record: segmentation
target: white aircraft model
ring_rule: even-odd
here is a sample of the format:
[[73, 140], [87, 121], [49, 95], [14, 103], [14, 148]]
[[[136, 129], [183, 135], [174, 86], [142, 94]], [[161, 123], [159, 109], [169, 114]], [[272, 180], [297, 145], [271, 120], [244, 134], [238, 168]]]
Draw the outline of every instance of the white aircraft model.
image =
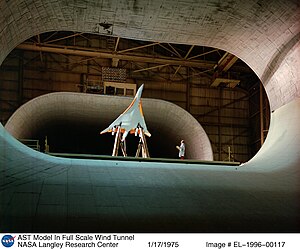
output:
[[122, 136], [121, 143], [123, 143], [122, 151], [125, 157], [126, 155], [126, 151], [125, 140], [128, 134], [129, 133], [137, 135], [138, 133], [141, 138], [136, 156], [138, 156], [141, 146], [142, 150], [143, 157], [149, 157], [149, 155], [144, 134], [150, 137], [151, 135], [147, 128], [144, 118], [142, 107], [142, 103], [141, 98], [142, 92], [144, 85], [141, 85], [136, 94], [132, 102], [127, 108], [116, 120], [100, 133], [101, 134], [105, 133], [110, 132], [114, 135], [116, 134], [115, 144], [114, 147], [113, 156], [116, 156], [118, 153], [118, 149], [120, 141], [120, 135], [123, 134]]

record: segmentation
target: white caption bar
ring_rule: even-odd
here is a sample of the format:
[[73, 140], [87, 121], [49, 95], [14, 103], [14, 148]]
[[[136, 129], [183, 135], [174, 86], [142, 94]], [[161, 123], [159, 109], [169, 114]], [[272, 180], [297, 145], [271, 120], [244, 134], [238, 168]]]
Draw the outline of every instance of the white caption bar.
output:
[[4, 233], [0, 234], [1, 240], [0, 248], [19, 248], [32, 249], [36, 248], [49, 249], [89, 248], [108, 248], [129, 249], [164, 248], [195, 249], [203, 249], [254, 248], [278, 248], [291, 249], [300, 248], [300, 234], [213, 234], [175, 234], [163, 233], [157, 234], [153, 233], [145, 234], [134, 233], [122, 234], [118, 233], [108, 234], [107, 233], [91, 234], [24, 234]]

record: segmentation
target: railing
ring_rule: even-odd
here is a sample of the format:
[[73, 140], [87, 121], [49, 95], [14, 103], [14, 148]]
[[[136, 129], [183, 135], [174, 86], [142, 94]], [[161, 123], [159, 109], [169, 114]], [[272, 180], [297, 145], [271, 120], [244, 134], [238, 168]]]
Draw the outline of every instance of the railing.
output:
[[25, 145], [35, 150], [40, 151], [40, 149], [39, 140], [29, 139], [19, 139], [19, 141], [23, 143]]

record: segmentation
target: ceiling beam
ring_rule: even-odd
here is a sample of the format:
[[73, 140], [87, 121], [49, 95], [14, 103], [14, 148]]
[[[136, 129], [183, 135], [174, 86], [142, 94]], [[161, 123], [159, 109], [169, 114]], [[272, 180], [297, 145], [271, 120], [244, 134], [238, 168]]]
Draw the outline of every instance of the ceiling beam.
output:
[[238, 59], [239, 58], [227, 52], [223, 55], [223, 56], [218, 62], [217, 67], [219, 71], [223, 71], [225, 72], [229, 70]]
[[182, 58], [181, 54], [170, 44], [168, 42], [168, 44], [177, 55], [179, 58]]
[[220, 49], [216, 49], [206, 52], [193, 56], [189, 58], [186, 59], [189, 60], [197, 58], [205, 55], [208, 54], [215, 52], [216, 52]]
[[162, 44], [158, 44], [159, 46], [163, 48], [167, 51], [176, 56], [178, 55], [171, 50], [166, 47]]
[[163, 67], [167, 66], [170, 64], [166, 64], [164, 65], [160, 65], [146, 68], [135, 70], [134, 69], [133, 73], [144, 71], [150, 70]]
[[174, 73], [171, 77], [174, 78], [176, 74], [177, 74], [181, 67], [181, 65], [179, 65]]
[[118, 54], [120, 53], [105, 52], [95, 49], [90, 49], [81, 47], [69, 46], [56, 45], [44, 44], [36, 44], [24, 43], [17, 46], [16, 48], [19, 49], [32, 51], [54, 53], [68, 55], [74, 55], [87, 57], [104, 58], [111, 59], [113, 58], [121, 60], [159, 64], [179, 65], [183, 66], [200, 68], [209, 69], [213, 69], [216, 62], [205, 61], [201, 61], [197, 60], [197, 61], [181, 59], [171, 58], [164, 56], [150, 56], [132, 55]]
[[55, 31], [57, 32], [54, 32], [49, 36], [42, 41], [44, 42], [48, 41], [51, 37], [57, 34], [59, 32]]
[[[184, 59], [188, 59], [187, 58], [193, 49], [194, 47], [194, 45], [192, 45], [187, 53], [184, 58]], [[174, 78], [176, 74], [177, 74], [181, 67], [181, 65], [179, 65], [176, 70], [174, 74], [171, 76]]]
[[187, 58], [193, 49], [195, 45], [192, 45], [187, 53], [184, 58], [184, 59], [188, 59]]
[[[40, 56], [40, 59], [43, 64], [43, 56], [41, 51], [39, 52]], [[40, 36], [38, 33], [37, 38], [39, 45], [41, 42]]]
[[136, 47], [123, 50], [117, 52], [120, 53], [125, 53], [126, 52], [135, 50], [151, 46], [154, 46], [159, 44], [159, 42], [155, 42], [155, 43], [148, 44]]
[[117, 40], [115, 46], [114, 51], [117, 51], [118, 46], [120, 39], [120, 37], [117, 37]]
[[67, 36], [52, 40], [45, 42], [45, 44], [52, 43], [58, 41], [67, 39], [73, 37], [82, 35], [84, 33], [75, 33], [75, 34]]

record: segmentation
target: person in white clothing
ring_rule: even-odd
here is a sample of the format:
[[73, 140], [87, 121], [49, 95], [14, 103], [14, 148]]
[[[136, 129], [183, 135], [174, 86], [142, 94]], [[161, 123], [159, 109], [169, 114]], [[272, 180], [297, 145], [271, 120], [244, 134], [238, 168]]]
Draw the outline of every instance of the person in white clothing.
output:
[[184, 140], [181, 140], [181, 142], [180, 146], [176, 146], [176, 147], [179, 151], [179, 157], [180, 159], [184, 159], [185, 153], [185, 145]]

